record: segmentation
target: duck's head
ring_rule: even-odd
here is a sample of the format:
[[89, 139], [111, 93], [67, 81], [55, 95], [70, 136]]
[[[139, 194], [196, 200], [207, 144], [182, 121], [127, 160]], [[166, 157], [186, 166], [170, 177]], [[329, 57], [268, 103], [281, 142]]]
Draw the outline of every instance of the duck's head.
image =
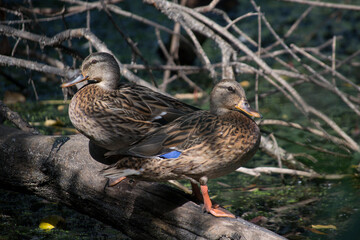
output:
[[230, 111], [240, 111], [250, 116], [257, 117], [262, 117], [259, 112], [251, 108], [247, 100], [244, 90], [239, 83], [233, 80], [225, 79], [215, 85], [215, 86], [211, 93], [210, 102], [210, 110], [213, 114], [220, 115], [226, 114]]
[[81, 66], [80, 71], [81, 69], [81, 74], [73, 80], [69, 82], [61, 84], [61, 87], [69, 87], [86, 80], [92, 80], [96, 82], [102, 88], [111, 90], [115, 89], [119, 86], [120, 76], [120, 70], [117, 62], [114, 57], [110, 54], [103, 52], [97, 52], [90, 55], [86, 57]]

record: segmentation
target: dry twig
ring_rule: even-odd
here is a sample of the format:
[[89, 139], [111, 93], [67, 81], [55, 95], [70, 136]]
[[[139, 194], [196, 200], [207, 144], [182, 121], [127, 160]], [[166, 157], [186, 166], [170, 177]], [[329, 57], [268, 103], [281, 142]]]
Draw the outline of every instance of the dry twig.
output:
[[332, 180], [342, 179], [347, 177], [351, 177], [351, 175], [349, 174], [328, 174], [322, 175], [314, 172], [310, 172], [297, 170], [281, 168], [273, 167], [257, 167], [252, 169], [241, 167], [235, 171], [258, 177], [263, 173], [268, 174], [285, 174], [295, 176], [313, 178]]
[[34, 134], [39, 134], [39, 131], [31, 126], [31, 125], [22, 118], [18, 113], [13, 111], [10, 109], [0, 100], [0, 117], [4, 117], [5, 118], [11, 122], [18, 128], [23, 131], [26, 132]]

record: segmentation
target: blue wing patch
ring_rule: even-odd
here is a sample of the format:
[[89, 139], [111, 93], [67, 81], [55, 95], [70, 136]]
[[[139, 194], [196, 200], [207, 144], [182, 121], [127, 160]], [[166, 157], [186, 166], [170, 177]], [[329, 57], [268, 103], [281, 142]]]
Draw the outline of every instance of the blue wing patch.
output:
[[174, 150], [176, 151], [172, 151], [162, 155], [160, 157], [168, 159], [174, 158], [178, 158], [181, 154], [181, 152]]

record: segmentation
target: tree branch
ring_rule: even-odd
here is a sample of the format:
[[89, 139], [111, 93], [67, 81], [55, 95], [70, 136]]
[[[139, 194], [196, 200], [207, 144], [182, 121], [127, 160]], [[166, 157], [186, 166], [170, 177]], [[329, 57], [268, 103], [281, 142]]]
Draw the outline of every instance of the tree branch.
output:
[[342, 9], [359, 11], [360, 10], [360, 6], [356, 5], [342, 4], [333, 3], [323, 2], [312, 1], [306, 0], [284, 0], [282, 1], [304, 4], [321, 7], [333, 8]]
[[24, 131], [27, 132], [35, 134], [39, 134], [38, 130], [37, 130], [34, 128], [27, 122], [16, 112], [15, 112], [10, 109], [0, 100], [0, 118], [1, 120], [3, 116], [4, 117], [15, 125], [15, 126]]
[[53, 74], [67, 78], [70, 78], [74, 76], [78, 71], [67, 68], [62, 69], [44, 64], [32, 61], [1, 55], [0, 56], [0, 65], [15, 66], [29, 69], [40, 72], [51, 74]]
[[268, 174], [286, 174], [294, 176], [299, 176], [304, 177], [315, 178], [331, 180], [335, 180], [342, 179], [347, 177], [351, 177], [351, 175], [349, 174], [324, 174], [324, 175], [313, 172], [302, 171], [290, 169], [281, 168], [273, 167], [262, 167], [250, 168], [240, 167], [235, 171], [251, 175], [258, 177], [263, 173]]
[[8, 127], [0, 126], [0, 187], [24, 192], [25, 191], [46, 199], [63, 203], [79, 211], [115, 227], [134, 239], [235, 239], [267, 239], [274, 240], [283, 238], [265, 229], [240, 219], [216, 218], [209, 214], [203, 213], [202, 207], [189, 200], [190, 196], [178, 190], [162, 184], [137, 181], [133, 183], [128, 179], [121, 183], [117, 187], [105, 188], [106, 180], [98, 172], [106, 166], [94, 160], [89, 152], [94, 153], [87, 139], [81, 135], [66, 137], [34, 135]]

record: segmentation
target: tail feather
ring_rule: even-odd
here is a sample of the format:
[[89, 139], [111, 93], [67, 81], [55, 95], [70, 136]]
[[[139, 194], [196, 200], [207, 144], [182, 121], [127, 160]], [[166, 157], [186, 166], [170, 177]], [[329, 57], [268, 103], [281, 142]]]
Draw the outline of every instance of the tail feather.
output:
[[136, 175], [140, 175], [142, 173], [143, 169], [136, 170], [134, 169], [119, 169], [111, 166], [105, 169], [101, 170], [101, 173], [104, 177], [109, 178], [118, 178], [130, 176]]

